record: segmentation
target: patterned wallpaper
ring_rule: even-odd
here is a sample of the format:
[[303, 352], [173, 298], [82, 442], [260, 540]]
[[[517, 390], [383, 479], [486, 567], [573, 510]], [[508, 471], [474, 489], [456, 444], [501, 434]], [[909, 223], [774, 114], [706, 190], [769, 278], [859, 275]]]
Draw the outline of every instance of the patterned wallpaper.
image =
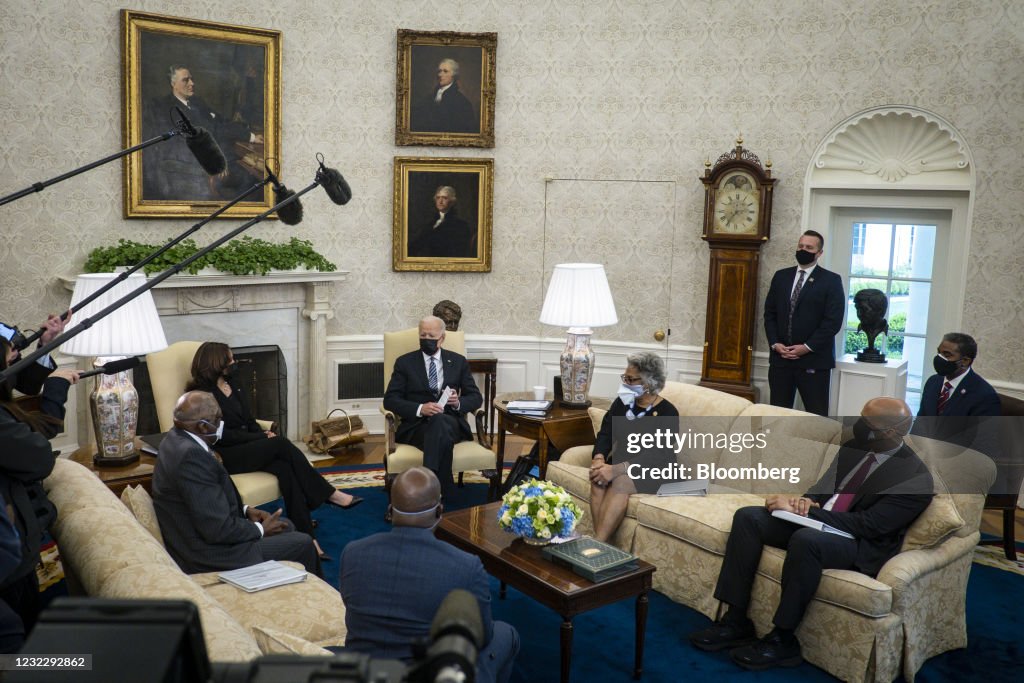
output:
[[[763, 251], [762, 292], [773, 269], [789, 264], [801, 223], [804, 175], [814, 148], [831, 127], [856, 111], [883, 104], [911, 104], [940, 114], [958, 128], [972, 149], [979, 170], [964, 325], [983, 345], [978, 369], [993, 379], [1024, 382], [1023, 250], [1012, 248], [1024, 222], [1024, 186], [1019, 182], [1024, 131], [1024, 5], [1017, 0], [766, 0], [589, 0], [380, 2], [269, 0], [230, 5], [214, 0], [138, 1], [133, 9], [283, 30], [284, 176], [290, 186], [301, 187], [311, 180], [317, 151], [346, 175], [355, 195], [346, 207], [336, 207], [319, 192], [304, 198], [306, 220], [295, 228], [264, 222], [249, 233], [266, 239], [307, 238], [352, 276], [342, 287], [331, 334], [361, 334], [408, 325], [441, 298], [462, 303], [465, 329], [478, 333], [562, 335], [537, 323], [545, 274], [555, 262], [592, 254], [606, 257], [623, 322], [600, 333], [606, 339], [649, 341], [654, 328], [671, 323], [673, 344], [699, 346], [703, 341], [707, 248], [700, 240], [703, 160], [728, 150], [741, 132], [747, 147], [773, 163], [777, 182], [772, 239]], [[119, 0], [6, 0], [0, 38], [1, 193], [10, 192], [115, 151], [121, 143]], [[78, 271], [89, 249], [124, 236], [159, 242], [186, 229], [188, 222], [121, 219], [121, 167], [112, 164], [0, 208], [1, 318], [31, 325], [68, 302], [54, 276]], [[395, 41], [397, 28], [499, 32], [496, 141], [493, 151], [393, 146]], [[488, 274], [392, 273], [390, 268], [392, 156], [494, 156], [494, 271]], [[200, 232], [201, 244], [226, 231], [226, 222]]]

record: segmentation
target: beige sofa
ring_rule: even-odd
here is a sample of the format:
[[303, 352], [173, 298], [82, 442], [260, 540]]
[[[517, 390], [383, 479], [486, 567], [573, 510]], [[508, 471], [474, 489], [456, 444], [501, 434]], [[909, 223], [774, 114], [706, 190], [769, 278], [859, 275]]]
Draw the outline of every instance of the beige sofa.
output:
[[[805, 659], [846, 681], [892, 681], [902, 672], [909, 682], [926, 659], [942, 652], [966, 646], [965, 593], [986, 492], [996, 476], [993, 461], [973, 451], [956, 451], [937, 441], [908, 437], [910, 444], [933, 471], [938, 495], [909, 531], [901, 553], [886, 563], [876, 579], [847, 570], [826, 570], [818, 591], [798, 631]], [[741, 506], [763, 504], [763, 494], [773, 492], [767, 481], [741, 492], [712, 481], [711, 494], [705, 497], [632, 496], [623, 522], [612, 541], [657, 566], [654, 588], [713, 619], [719, 617], [720, 605], [713, 595], [734, 511]], [[830, 465], [844, 435], [838, 422], [796, 411], [773, 407], [693, 385], [669, 382], [662, 394], [685, 416], [699, 416], [710, 432], [727, 425], [732, 432], [769, 432], [787, 455], [785, 465], [799, 464], [806, 474], [802, 481], [816, 481]], [[761, 635], [768, 631], [778, 599], [784, 551], [766, 548], [755, 580], [750, 613]], [[589, 513], [589, 468], [592, 446], [568, 449], [559, 460], [548, 465], [547, 478], [565, 487]], [[731, 454], [727, 448], [699, 453], [683, 453], [680, 457], [730, 467], [752, 465], [755, 456], [749, 451]], [[947, 494], [944, 481], [956, 481], [956, 494]], [[596, 427], [604, 412], [590, 409]], [[582, 523], [584, 533], [592, 533], [587, 514]]]
[[338, 591], [317, 577], [310, 576], [303, 582], [251, 594], [218, 581], [216, 573], [185, 575], [164, 549], [150, 498], [142, 488], [128, 488], [121, 497], [135, 510], [135, 515], [88, 469], [70, 460], [59, 458], [52, 473], [43, 484], [59, 513], [52, 529], [72, 594], [121, 599], [187, 599], [198, 605], [207, 650], [211, 661], [244, 661], [271, 653], [330, 654], [322, 647], [345, 644], [345, 608]]

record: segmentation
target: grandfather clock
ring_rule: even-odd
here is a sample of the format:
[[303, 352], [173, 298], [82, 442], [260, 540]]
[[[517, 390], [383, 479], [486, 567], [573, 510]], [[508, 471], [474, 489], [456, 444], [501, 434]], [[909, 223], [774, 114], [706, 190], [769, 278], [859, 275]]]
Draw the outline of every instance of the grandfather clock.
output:
[[774, 179], [771, 175], [771, 161], [763, 166], [756, 155], [742, 147], [743, 139], [739, 138], [734, 149], [720, 156], [713, 166], [706, 161], [704, 174], [700, 179], [706, 189], [702, 239], [708, 242], [710, 255], [705, 341], [700, 385], [756, 401], [756, 393], [751, 381], [760, 248], [769, 238]]

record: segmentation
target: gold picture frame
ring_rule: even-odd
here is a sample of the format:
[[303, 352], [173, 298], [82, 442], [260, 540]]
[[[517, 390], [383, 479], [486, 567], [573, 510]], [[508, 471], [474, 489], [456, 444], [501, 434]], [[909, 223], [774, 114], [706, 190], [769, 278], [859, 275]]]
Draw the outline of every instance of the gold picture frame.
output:
[[[490, 272], [492, 259], [492, 229], [493, 159], [414, 157], [394, 157], [393, 271]], [[438, 201], [439, 193], [445, 195], [443, 216]]]
[[494, 113], [495, 109], [497, 33], [467, 33], [418, 31], [399, 29], [397, 35], [396, 114], [396, 145], [422, 145], [494, 148]]
[[[197, 129], [201, 127], [213, 134], [227, 161], [227, 171], [217, 176], [208, 176], [188, 149], [180, 134], [125, 157], [123, 169], [124, 217], [129, 218], [188, 218], [206, 216], [263, 178], [268, 159], [273, 170], [280, 170], [282, 36], [280, 31], [230, 25], [128, 10], [121, 10], [123, 74], [123, 128], [126, 148], [176, 130], [177, 106]], [[226, 218], [250, 218], [274, 206], [272, 187], [265, 186], [221, 215]]]

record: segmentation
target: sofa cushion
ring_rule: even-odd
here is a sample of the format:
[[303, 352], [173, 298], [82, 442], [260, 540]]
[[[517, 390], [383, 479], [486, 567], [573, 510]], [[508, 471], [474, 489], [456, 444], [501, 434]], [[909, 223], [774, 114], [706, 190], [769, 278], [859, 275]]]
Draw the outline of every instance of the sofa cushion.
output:
[[965, 523], [949, 493], [943, 492], [936, 494], [928, 506], [909, 527], [902, 546], [902, 551], [931, 548], [938, 545], [952, 534], [963, 527]]
[[764, 505], [764, 497], [743, 493], [712, 493], [703, 497], [691, 496], [661, 497], [655, 496], [633, 496], [638, 502], [636, 513], [637, 520], [640, 525], [651, 528], [681, 539], [718, 555], [724, 555], [734, 511], [740, 507]]
[[264, 654], [293, 654], [307, 656], [333, 656], [332, 652], [299, 637], [270, 628], [254, 627], [253, 632], [257, 643]]
[[[305, 581], [250, 593], [218, 580], [217, 571], [191, 575], [191, 579], [241, 624], [252, 630], [256, 627], [278, 629], [320, 646], [342, 646], [346, 633], [344, 604], [338, 591], [317, 577], [309, 575]], [[286, 562], [291, 568], [302, 569], [301, 564]]]
[[262, 653], [256, 641], [246, 628], [231, 616], [196, 584], [178, 569], [162, 565], [153, 565], [125, 567], [114, 573], [104, 584], [102, 593], [93, 594], [102, 597], [124, 599], [181, 599], [193, 601], [199, 609], [205, 643], [211, 661], [246, 661], [259, 657]]
[[147, 491], [141, 486], [127, 486], [121, 494], [121, 500], [139, 522], [162, 546], [164, 543], [152, 499]]
[[[883, 618], [892, 611], [892, 591], [891, 587], [857, 571], [847, 570], [825, 569], [814, 599], [836, 605], [873, 618]], [[779, 584], [786, 551], [769, 546], [764, 549], [758, 572]]]

